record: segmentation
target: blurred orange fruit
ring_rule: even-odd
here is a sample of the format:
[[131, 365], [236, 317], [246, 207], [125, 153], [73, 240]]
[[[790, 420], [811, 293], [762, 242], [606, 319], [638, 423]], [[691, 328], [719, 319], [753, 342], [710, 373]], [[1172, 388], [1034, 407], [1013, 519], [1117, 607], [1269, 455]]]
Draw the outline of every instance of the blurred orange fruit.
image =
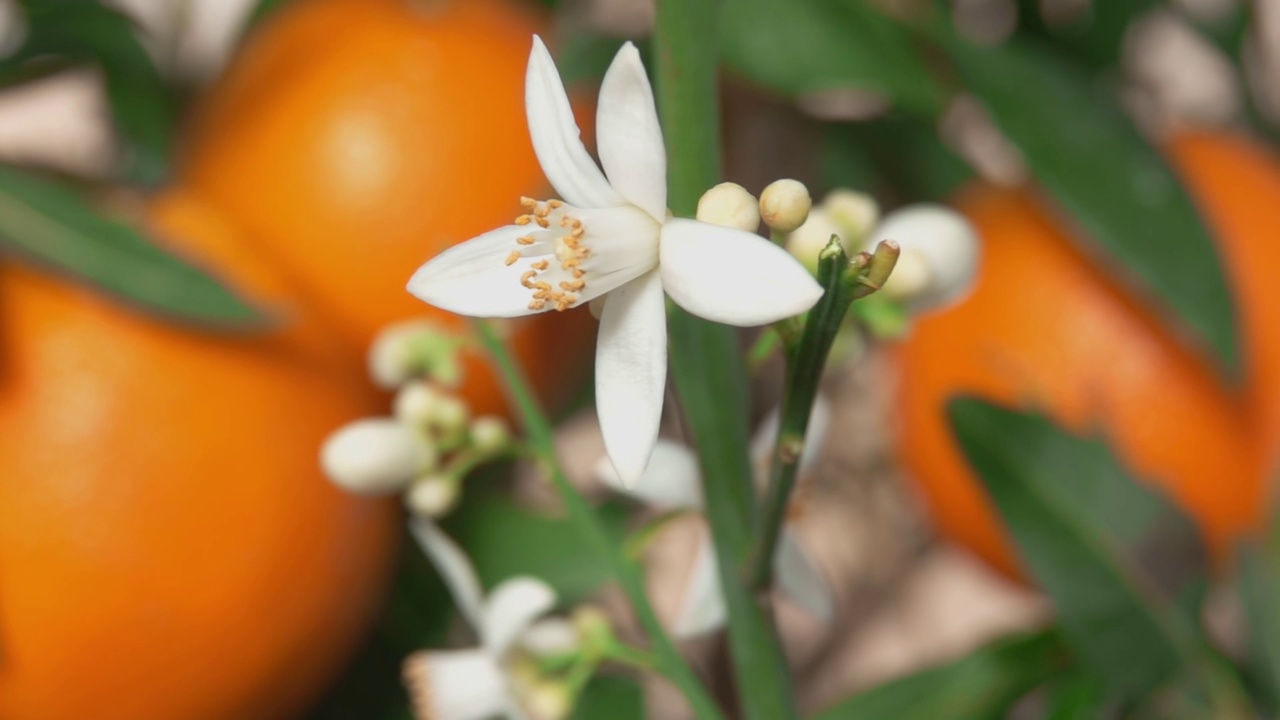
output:
[[1216, 558], [1224, 558], [1233, 539], [1260, 523], [1269, 489], [1264, 466], [1269, 449], [1280, 445], [1280, 285], [1266, 274], [1280, 263], [1276, 234], [1280, 229], [1280, 169], [1263, 151], [1230, 136], [1188, 135], [1174, 140], [1170, 153], [1220, 245], [1240, 313], [1247, 368], [1248, 406], [1217, 377], [1208, 363], [1178, 342], [1163, 322], [1073, 245], [1063, 226], [1028, 192], [976, 186], [959, 195], [955, 205], [975, 223], [983, 239], [983, 258], [974, 293], [957, 306], [921, 319], [899, 350], [900, 454], [944, 535], [968, 547], [1008, 575], [1019, 574], [1003, 528], [951, 432], [945, 416], [946, 401], [958, 394], [974, 394], [993, 402], [1043, 412], [1070, 429], [1099, 432], [1133, 473], [1165, 490], [1197, 520]]
[[[444, 249], [516, 218], [521, 195], [545, 196], [546, 183], [531, 146], [524, 113], [524, 75], [533, 34], [543, 29], [541, 16], [508, 0], [318, 0], [294, 6], [253, 37], [223, 80], [197, 109], [183, 163], [181, 182], [233, 221], [261, 254], [285, 270], [311, 303], [342, 330], [354, 347], [363, 349], [385, 324], [408, 317], [427, 316], [456, 328], [461, 319], [423, 304], [405, 291], [406, 280], [419, 265]], [[518, 355], [538, 387], [554, 396], [580, 384], [594, 324], [584, 311], [515, 320], [508, 325]], [[473, 357], [464, 394], [480, 413], [503, 409], [502, 391], [484, 362]]]
[[149, 212], [159, 233], [180, 243], [180, 250], [206, 265], [233, 273], [242, 292], [286, 311], [294, 321], [287, 330], [264, 337], [220, 337], [158, 322], [69, 283], [9, 263], [0, 268], [0, 467], [0, 716], [7, 720], [279, 718], [297, 714], [325, 688], [368, 628], [388, 578], [399, 537], [395, 503], [346, 495], [326, 481], [318, 468], [317, 447], [333, 428], [380, 405], [359, 383], [349, 354], [333, 352], [325, 331], [301, 308], [288, 305], [289, 290], [218, 218], [186, 195], [159, 198]]

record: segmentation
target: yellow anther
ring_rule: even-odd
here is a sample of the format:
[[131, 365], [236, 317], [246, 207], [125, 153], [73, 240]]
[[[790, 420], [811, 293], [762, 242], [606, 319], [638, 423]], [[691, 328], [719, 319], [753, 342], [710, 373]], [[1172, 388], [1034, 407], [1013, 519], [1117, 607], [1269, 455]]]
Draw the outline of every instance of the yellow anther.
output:
[[522, 274], [520, 282], [521, 281], [522, 286], [532, 289], [536, 286], [530, 281], [537, 275], [537, 271], [533, 270], [529, 270]]
[[517, 243], [524, 245], [530, 245], [534, 244], [535, 240], [532, 236], [524, 236], [517, 238]]
[[546, 305], [546, 301], [539, 299], [535, 299], [529, 303], [528, 309], [537, 311], [544, 309]]
[[585, 282], [579, 278], [571, 281], [562, 281], [558, 284], [563, 290], [570, 291], [577, 291], [585, 287]]
[[537, 207], [538, 203], [535, 199], [527, 197], [520, 197], [520, 204], [521, 206], [531, 210]]
[[515, 220], [515, 224], [521, 226], [530, 224], [532, 221], [532, 217], [527, 214], [518, 216]]
[[549, 261], [545, 260], [538, 261], [531, 264], [531, 266], [534, 270], [541, 271], [548, 269], [549, 265]]
[[585, 271], [584, 271], [575, 267], [572, 271], [574, 277], [580, 279], [585, 275]]
[[505, 264], [509, 266], [513, 265], [516, 261], [520, 259], [521, 255], [520, 250], [512, 250], [505, 260]]
[[534, 217], [534, 221], [541, 227], [545, 229], [550, 227], [549, 221], [545, 217], [541, 216]]
[[553, 209], [557, 209], [563, 206], [565, 204], [561, 200], [551, 199], [546, 203]]

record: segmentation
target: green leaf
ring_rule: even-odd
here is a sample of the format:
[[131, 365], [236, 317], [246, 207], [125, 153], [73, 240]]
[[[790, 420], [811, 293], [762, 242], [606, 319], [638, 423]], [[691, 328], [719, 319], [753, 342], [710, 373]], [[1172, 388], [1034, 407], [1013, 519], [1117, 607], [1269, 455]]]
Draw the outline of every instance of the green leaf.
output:
[[0, 60], [0, 86], [24, 80], [41, 67], [71, 64], [94, 64], [102, 70], [115, 124], [130, 146], [128, 173], [132, 179], [147, 183], [156, 183], [165, 177], [177, 116], [176, 100], [136, 35], [133, 24], [126, 16], [93, 0], [26, 0], [27, 32], [20, 49]]
[[[596, 592], [611, 576], [610, 567], [596, 554], [583, 553], [581, 533], [568, 519], [541, 514], [524, 508], [506, 498], [487, 496], [464, 504], [445, 523], [447, 530], [470, 555], [483, 584], [488, 587], [515, 575], [533, 575], [549, 583], [557, 592], [562, 602], [572, 603]], [[607, 504], [598, 510], [602, 519], [619, 539], [624, 531], [627, 514], [623, 504]]]
[[1045, 4], [1038, 0], [1018, 0], [1019, 28], [1021, 33], [1050, 41], [1092, 69], [1098, 70], [1117, 65], [1120, 59], [1124, 40], [1130, 26], [1153, 9], [1165, 4], [1163, 0], [1126, 0], [1122, 2], [1107, 2], [1091, 3], [1071, 22], [1050, 27], [1043, 21], [1042, 10]]
[[1044, 710], [1042, 714], [1043, 720], [1095, 720], [1102, 717], [1109, 717], [1106, 713], [1109, 706], [1105, 682], [1093, 674], [1081, 669], [1058, 677], [1048, 686]]
[[641, 689], [632, 679], [613, 675], [598, 675], [592, 679], [579, 699], [571, 716], [571, 720], [645, 720], [645, 705]]
[[265, 319], [260, 312], [193, 264], [152, 244], [131, 228], [98, 215], [79, 196], [65, 187], [16, 169], [0, 166], [0, 250], [12, 251], [75, 276], [138, 305], [173, 318], [212, 326], [245, 328], [263, 325]]
[[866, 4], [865, 0], [724, 0], [722, 12], [722, 56], [729, 65], [761, 85], [791, 95], [820, 91], [855, 88], [884, 94], [901, 106], [932, 116], [941, 108], [941, 92], [914, 46], [910, 33]]
[[1238, 585], [1248, 627], [1248, 655], [1246, 671], [1266, 707], [1274, 713], [1280, 713], [1280, 522], [1274, 517], [1268, 539], [1264, 542], [1249, 543], [1241, 549]]
[[[1173, 602], [1189, 588], [1198, 587], [1204, 575], [1203, 554], [1193, 525], [1167, 500], [1132, 481], [1103, 442], [1071, 436], [1041, 416], [1016, 412], [973, 398], [955, 398], [947, 405], [953, 432], [1005, 521], [1028, 571], [1053, 600], [1065, 637], [1088, 666], [1106, 680], [1110, 690], [1123, 698], [1140, 698], [1162, 683], [1198, 663], [1198, 646], [1188, 609]], [[1185, 568], [1179, 561], [1188, 552], [1200, 557]]]
[[1049, 679], [1053, 673], [1066, 664], [1068, 655], [1057, 633], [1052, 631], [1001, 640], [959, 660], [864, 691], [815, 716], [813, 720], [899, 720], [905, 718], [945, 718], [949, 720], [992, 720], [1005, 717], [1011, 705], [1032, 689]]
[[943, 201], [974, 176], [968, 165], [941, 142], [932, 124], [908, 117], [891, 117], [870, 122], [829, 124], [824, 127], [822, 147], [822, 177], [827, 187], [847, 187], [886, 196], [875, 180], [887, 180], [897, 192], [897, 197], [890, 197], [892, 207], [906, 202]]
[[1235, 379], [1241, 370], [1235, 311], [1222, 265], [1211, 237], [1186, 192], [1163, 157], [1144, 140], [1110, 95], [1097, 92], [1077, 69], [1027, 43], [1011, 43], [998, 48], [983, 48], [950, 37], [945, 44], [970, 89], [980, 96], [1005, 134], [1020, 148], [1037, 180], [1072, 217], [1088, 250], [1102, 249], [1111, 261], [1104, 264], [1125, 280], [1136, 280], [1143, 299], [1154, 300], [1156, 309], [1172, 309], [1183, 322], [1174, 328], [1190, 330], [1193, 343], [1211, 350], [1222, 369]]

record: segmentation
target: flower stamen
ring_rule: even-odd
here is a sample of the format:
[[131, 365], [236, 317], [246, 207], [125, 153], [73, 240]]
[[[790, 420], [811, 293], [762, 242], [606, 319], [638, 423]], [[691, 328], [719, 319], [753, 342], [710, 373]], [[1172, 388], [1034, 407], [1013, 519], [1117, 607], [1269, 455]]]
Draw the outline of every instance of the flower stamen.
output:
[[[545, 310], [550, 302], [557, 311], [567, 310], [576, 304], [587, 284], [585, 271], [581, 266], [584, 260], [592, 256], [591, 250], [585, 245], [586, 228], [582, 219], [571, 214], [575, 209], [558, 200], [540, 201], [525, 197], [519, 203], [528, 212], [517, 217], [515, 221], [517, 225], [538, 225], [533, 233], [517, 238], [516, 242], [523, 247], [533, 246], [541, 240], [549, 244], [559, 267], [554, 269], [546, 256], [529, 264], [529, 269], [520, 276], [522, 286], [533, 291], [529, 310]], [[511, 251], [505, 261], [509, 267], [525, 256], [525, 251], [519, 248]], [[545, 280], [537, 280], [538, 276], [545, 272], [552, 272]]]

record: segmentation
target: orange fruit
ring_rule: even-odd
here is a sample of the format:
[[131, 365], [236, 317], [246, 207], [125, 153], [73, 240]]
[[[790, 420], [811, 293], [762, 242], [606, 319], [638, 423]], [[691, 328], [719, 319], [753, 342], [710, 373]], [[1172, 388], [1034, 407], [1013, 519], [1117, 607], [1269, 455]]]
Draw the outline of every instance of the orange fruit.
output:
[[981, 269], [972, 295], [956, 306], [921, 319], [898, 350], [901, 423], [898, 450], [943, 535], [966, 546], [1009, 575], [1019, 574], [999, 519], [951, 433], [944, 412], [948, 399], [959, 394], [972, 394], [997, 403], [1043, 412], [1071, 430], [1100, 432], [1131, 472], [1169, 493], [1198, 522], [1216, 558], [1226, 557], [1233, 539], [1260, 523], [1268, 491], [1261, 440], [1280, 441], [1280, 287], [1265, 275], [1280, 255], [1274, 239], [1280, 196], [1280, 173], [1262, 152], [1241, 141], [1223, 137], [1188, 136], [1172, 142], [1172, 156], [1220, 245], [1239, 309], [1247, 368], [1248, 405], [1221, 381], [1207, 362], [1174, 339], [1166, 324], [1071, 243], [1062, 224], [1029, 192], [973, 186], [957, 198], [955, 205], [975, 223], [984, 241]]
[[[338, 327], [355, 348], [364, 348], [383, 325], [406, 317], [429, 316], [450, 327], [460, 327], [461, 319], [423, 304], [404, 290], [414, 269], [442, 250], [512, 220], [520, 213], [520, 196], [547, 197], [546, 185], [524, 122], [524, 75], [533, 35], [544, 30], [543, 17], [508, 0], [314, 0], [284, 11], [252, 38], [225, 77], [197, 109], [180, 172], [181, 183], [234, 221], [260, 254], [285, 270], [311, 304]], [[593, 323], [583, 310], [513, 321], [510, 338], [535, 384], [546, 392], [576, 387], [593, 334]], [[471, 362], [464, 394], [480, 413], [503, 409], [502, 391], [484, 362]]]
[[191, 196], [175, 194], [158, 199], [148, 213], [160, 234], [180, 243], [180, 251], [214, 270], [225, 270], [241, 291], [293, 318], [285, 330], [264, 336], [219, 336], [158, 322], [79, 286], [9, 263], [0, 268], [0, 464], [0, 716], [8, 720], [170, 720], [278, 718], [297, 714], [325, 688], [368, 628], [391, 570], [399, 535], [395, 503], [346, 495], [327, 482], [318, 468], [318, 446], [333, 428], [382, 404], [358, 383], [350, 354], [334, 352], [323, 328], [300, 306], [289, 304], [290, 291], [277, 274], [239, 244], [233, 230]]

